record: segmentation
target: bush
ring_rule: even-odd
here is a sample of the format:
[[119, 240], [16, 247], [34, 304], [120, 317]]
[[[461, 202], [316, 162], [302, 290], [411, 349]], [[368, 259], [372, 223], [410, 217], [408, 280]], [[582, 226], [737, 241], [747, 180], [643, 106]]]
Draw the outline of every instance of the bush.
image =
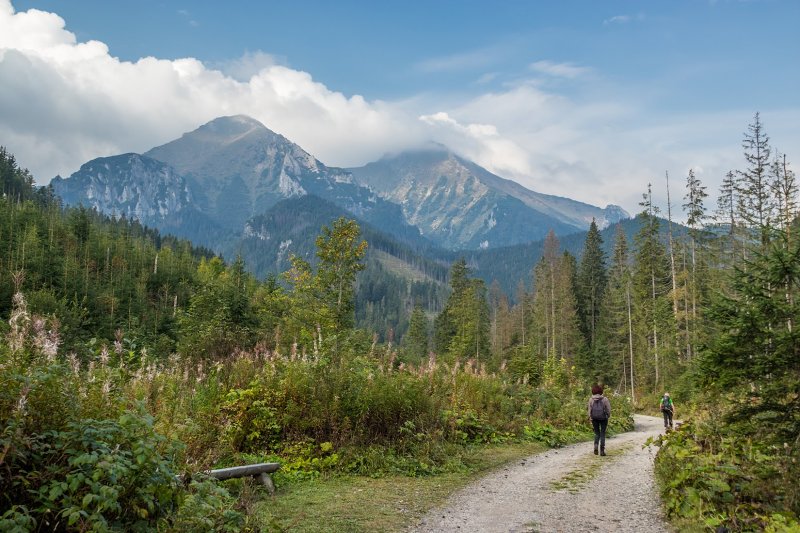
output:
[[17, 516], [26, 514], [47, 530], [81, 529], [118, 530], [145, 530], [153, 527], [175, 509], [177, 501], [176, 484], [169, 457], [160, 451], [166, 440], [152, 431], [152, 418], [147, 414], [127, 411], [116, 420], [83, 419], [69, 422], [63, 430], [49, 430], [7, 443], [12, 453], [6, 456], [6, 467], [11, 475], [4, 483], [4, 498], [17, 509]]
[[799, 474], [797, 446], [770, 444], [767, 440], [718, 430], [713, 420], [707, 424], [686, 422], [677, 430], [655, 440], [660, 449], [656, 457], [655, 469], [668, 516], [712, 529], [722, 526], [734, 531], [768, 530], [783, 531], [796, 530], [800, 503], [796, 480]]
[[244, 515], [233, 507], [236, 503], [227, 490], [220, 486], [215, 481], [208, 479], [196, 479], [191, 481], [187, 492], [182, 496], [179, 509], [169, 524], [169, 530], [176, 532], [195, 531], [236, 532], [241, 531], [245, 521]]

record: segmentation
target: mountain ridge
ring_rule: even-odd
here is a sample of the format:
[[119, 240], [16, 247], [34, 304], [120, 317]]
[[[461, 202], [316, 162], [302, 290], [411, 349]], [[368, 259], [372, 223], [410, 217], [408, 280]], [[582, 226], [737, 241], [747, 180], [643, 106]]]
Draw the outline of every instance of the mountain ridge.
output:
[[69, 178], [54, 178], [54, 190], [68, 204], [83, 203], [108, 214], [131, 216], [148, 225], [186, 237], [218, 251], [249, 230], [247, 222], [286, 198], [314, 195], [331, 202], [357, 218], [402, 241], [424, 247], [439, 246], [450, 250], [492, 248], [540, 240], [552, 229], [558, 236], [585, 230], [592, 217], [607, 222], [627, 215], [623, 210], [609, 211], [573, 200], [537, 193], [493, 173], [441, 146], [431, 150], [406, 152], [354, 169], [328, 167], [303, 148], [246, 115], [236, 115], [214, 119], [172, 141], [150, 149], [143, 154], [127, 154], [91, 160]]
[[601, 228], [630, 216], [619, 206], [598, 207], [566, 198], [539, 193], [532, 191], [513, 181], [496, 175], [441, 145], [435, 145], [421, 149], [393, 154], [363, 166], [349, 169], [357, 182], [374, 190], [385, 198], [401, 205], [408, 222], [419, 227], [422, 233], [441, 245], [451, 249], [469, 249], [505, 246], [542, 239], [551, 229], [559, 235], [586, 230], [594, 218]]

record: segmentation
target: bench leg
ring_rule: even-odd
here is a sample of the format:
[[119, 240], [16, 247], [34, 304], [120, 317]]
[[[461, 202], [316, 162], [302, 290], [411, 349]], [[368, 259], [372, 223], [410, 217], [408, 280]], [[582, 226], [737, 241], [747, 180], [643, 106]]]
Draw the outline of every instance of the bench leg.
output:
[[270, 475], [266, 472], [262, 472], [259, 476], [260, 482], [265, 486], [267, 490], [270, 495], [275, 495], [275, 487]]

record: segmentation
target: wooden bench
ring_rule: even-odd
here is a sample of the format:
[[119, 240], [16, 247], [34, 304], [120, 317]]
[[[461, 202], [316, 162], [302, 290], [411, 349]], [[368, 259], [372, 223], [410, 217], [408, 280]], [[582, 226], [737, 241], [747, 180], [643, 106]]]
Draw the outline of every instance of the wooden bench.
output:
[[[278, 470], [281, 465], [278, 463], [259, 463], [248, 465], [210, 470], [203, 471], [202, 474], [212, 477], [218, 480], [224, 480], [245, 477], [257, 477], [261, 483], [265, 486], [270, 495], [275, 494], [275, 487], [270, 474]], [[177, 477], [182, 480], [180, 476]]]

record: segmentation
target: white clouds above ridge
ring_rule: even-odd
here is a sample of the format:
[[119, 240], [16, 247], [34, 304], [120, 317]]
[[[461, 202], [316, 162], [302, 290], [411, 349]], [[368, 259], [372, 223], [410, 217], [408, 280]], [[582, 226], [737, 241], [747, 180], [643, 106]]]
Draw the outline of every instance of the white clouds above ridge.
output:
[[[444, 94], [398, 101], [369, 100], [330, 89], [307, 73], [285, 66], [285, 61], [260, 51], [248, 52], [218, 69], [193, 58], [170, 60], [147, 57], [134, 62], [121, 61], [100, 41], [79, 42], [60, 16], [36, 10], [15, 13], [9, 0], [0, 1], [0, 143], [15, 153], [21, 164], [30, 168], [39, 182], [46, 182], [57, 173], [69, 173], [92, 158], [132, 151], [140, 152], [175, 138], [216, 117], [246, 113], [295, 142], [331, 166], [356, 166], [391, 152], [436, 140], [504, 177], [514, 179], [533, 190], [570, 197], [597, 205], [616, 202], [632, 212], [648, 181], [658, 184], [667, 169], [679, 184], [690, 166], [702, 166], [711, 194], [725, 171], [739, 163], [739, 140], [753, 110], [712, 115], [652, 117], [629, 95], [596, 97], [589, 91], [572, 98], [546, 88], [539, 77], [564, 79], [579, 84], [587, 73], [598, 75], [591, 66], [541, 59], [532, 60], [524, 78], [495, 90], [456, 99]], [[435, 59], [417, 66], [438, 72], [469, 66], [491, 66], [491, 47], [483, 51]], [[485, 75], [486, 83], [495, 79], [495, 73]], [[762, 115], [769, 128], [769, 115]]]

